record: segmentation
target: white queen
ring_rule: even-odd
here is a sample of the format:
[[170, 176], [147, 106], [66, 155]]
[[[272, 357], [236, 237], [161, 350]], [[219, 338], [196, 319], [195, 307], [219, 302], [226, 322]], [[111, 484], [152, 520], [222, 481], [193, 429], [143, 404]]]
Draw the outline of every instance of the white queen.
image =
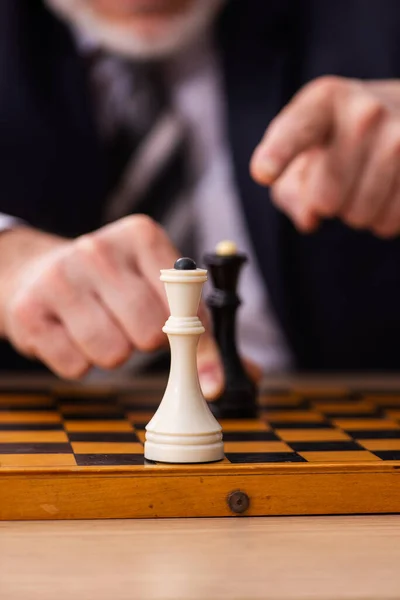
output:
[[154, 461], [173, 463], [190, 463], [209, 462], [221, 460], [224, 455], [221, 427], [212, 414], [202, 393], [198, 377], [196, 356], [199, 337], [205, 330], [197, 314], [203, 286], [207, 278], [207, 270], [198, 269], [192, 259], [182, 258], [175, 263], [175, 268], [162, 270], [160, 279], [164, 282], [171, 314], [162, 330], [168, 335], [171, 351], [171, 365], [169, 378], [165, 393], [157, 412], [146, 427], [145, 458]]

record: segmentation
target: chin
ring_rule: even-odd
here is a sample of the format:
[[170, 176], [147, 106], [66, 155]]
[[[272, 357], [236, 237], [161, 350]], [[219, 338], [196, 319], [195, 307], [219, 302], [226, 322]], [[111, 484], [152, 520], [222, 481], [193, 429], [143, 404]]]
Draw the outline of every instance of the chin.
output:
[[110, 19], [89, 5], [87, 0], [46, 0], [47, 5], [62, 18], [66, 20], [83, 34], [110, 51], [132, 58], [143, 60], [152, 60], [169, 57], [182, 51], [200, 38], [206, 31], [226, 0], [194, 0], [188, 5], [187, 9], [178, 14], [160, 15], [137, 15], [125, 18], [123, 22]]

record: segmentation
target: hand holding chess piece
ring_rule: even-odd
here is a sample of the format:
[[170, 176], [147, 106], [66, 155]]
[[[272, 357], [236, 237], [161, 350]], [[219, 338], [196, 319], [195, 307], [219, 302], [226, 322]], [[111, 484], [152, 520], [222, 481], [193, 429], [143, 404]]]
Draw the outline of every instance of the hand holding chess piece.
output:
[[182, 258], [175, 262], [174, 269], [161, 270], [161, 279], [165, 284], [171, 315], [162, 330], [168, 335], [171, 349], [171, 363], [169, 379], [162, 401], [156, 413], [146, 428], [146, 437], [144, 455], [147, 460], [172, 463], [189, 463], [220, 461], [224, 455], [221, 428], [209, 408], [200, 388], [196, 360], [197, 347], [200, 335], [205, 332], [197, 313], [203, 285], [207, 278], [207, 270], [197, 269], [195, 262], [187, 258]]

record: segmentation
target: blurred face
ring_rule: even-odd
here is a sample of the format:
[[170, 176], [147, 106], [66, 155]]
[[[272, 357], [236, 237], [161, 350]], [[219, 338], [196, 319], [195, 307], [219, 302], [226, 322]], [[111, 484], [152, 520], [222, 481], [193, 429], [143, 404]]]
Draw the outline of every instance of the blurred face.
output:
[[136, 58], [150, 59], [167, 56], [181, 50], [206, 30], [225, 0], [46, 0], [49, 6], [96, 41], [111, 50]]

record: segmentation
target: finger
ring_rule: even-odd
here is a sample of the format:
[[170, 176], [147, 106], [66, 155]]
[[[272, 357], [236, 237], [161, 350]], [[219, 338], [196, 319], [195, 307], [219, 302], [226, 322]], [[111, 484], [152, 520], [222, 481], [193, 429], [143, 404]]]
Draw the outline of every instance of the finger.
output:
[[49, 316], [47, 326], [43, 331], [41, 335], [34, 340], [31, 346], [32, 354], [43, 362], [54, 372], [62, 378], [71, 379], [79, 379], [89, 370], [90, 364], [83, 354], [72, 341], [62, 324]]
[[166, 340], [162, 330], [168, 316], [168, 312], [165, 306], [146, 280], [132, 269], [128, 272], [126, 267], [118, 266], [118, 277], [109, 277], [109, 268], [94, 268], [90, 271], [89, 278], [101, 301], [126, 335], [134, 347], [142, 351], [152, 351], [166, 344]]
[[42, 300], [34, 293], [24, 293], [15, 299], [9, 308], [7, 322], [7, 333], [10, 340], [17, 350], [25, 355], [42, 360], [49, 368], [62, 377], [73, 379], [79, 378], [89, 369], [90, 365], [83, 355], [75, 346], [60, 322], [46, 307]]
[[214, 338], [212, 334], [211, 325], [209, 314], [205, 305], [202, 302], [199, 308], [199, 316], [206, 330], [204, 334], [200, 337], [197, 355], [197, 364], [200, 384], [204, 395], [206, 399], [211, 400], [216, 398], [222, 393], [224, 386], [224, 377], [222, 363], [218, 348]]
[[[301, 220], [299, 228], [305, 231], [310, 231], [323, 219], [335, 217], [340, 214], [348, 198], [353, 185], [356, 180], [361, 168], [361, 159], [354, 156], [348, 156], [348, 149], [338, 144], [334, 144], [325, 148], [319, 148], [308, 152], [309, 167], [303, 181], [301, 204]], [[349, 161], [353, 161], [352, 172], [348, 172]], [[285, 174], [278, 181], [283, 178]]]
[[342, 214], [343, 220], [353, 227], [362, 228], [368, 228], [376, 224], [383, 226], [391, 226], [390, 219], [392, 199], [392, 195], [399, 166], [400, 152], [400, 125], [396, 125], [391, 122], [382, 127], [379, 135], [371, 146], [372, 150], [364, 165], [361, 175], [357, 179], [358, 184], [352, 193], [350, 202]]
[[307, 173], [307, 178], [304, 185], [304, 213], [313, 216], [314, 221], [318, 222], [323, 218], [328, 218], [334, 216], [343, 204], [344, 194], [341, 161], [335, 160], [332, 152], [325, 148], [320, 148], [310, 152], [310, 167]]
[[[308, 163], [307, 168], [303, 170], [300, 207], [295, 209], [295, 213], [300, 213], [306, 230], [307, 223], [313, 220], [317, 222], [322, 218], [341, 216], [351, 202], [359, 182], [362, 178], [362, 174], [381, 127], [380, 110], [376, 111], [375, 103], [363, 93], [357, 91], [348, 97], [346, 103], [346, 110], [339, 114], [335, 120], [335, 131], [329, 143], [324, 146], [310, 150], [302, 154], [307, 156]], [[291, 171], [292, 164], [278, 180], [285, 178], [286, 171]]]
[[[88, 237], [80, 240], [77, 246], [76, 254], [71, 257], [64, 266], [64, 276], [67, 282], [67, 290], [87, 290], [98, 298], [133, 346], [143, 351], [153, 350], [165, 344], [165, 338], [161, 330], [168, 316], [167, 302], [162, 303], [146, 280], [137, 272], [133, 259], [128, 261], [125, 248], [129, 246], [127, 239], [122, 239], [118, 246], [114, 239], [110, 240], [105, 237], [93, 238]], [[73, 297], [71, 303], [77, 302]]]
[[306, 204], [307, 193], [306, 186], [309, 169], [313, 162], [315, 152], [308, 151], [302, 154], [294, 160], [284, 173], [271, 188], [271, 195], [274, 202], [294, 223], [297, 228], [303, 232], [311, 232], [318, 226], [318, 218], [314, 215], [313, 211], [309, 210]]
[[[260, 183], [266, 185], [273, 183], [299, 154], [312, 147], [329, 145], [334, 140], [334, 147], [345, 149], [348, 156], [360, 150], [359, 145], [365, 146], [365, 135], [383, 118], [385, 111], [383, 104], [376, 98], [369, 94], [366, 87], [360, 82], [328, 77], [319, 79], [306, 86], [278, 116], [268, 129], [261, 143], [254, 153], [251, 164], [252, 176]], [[346, 171], [350, 173], [354, 165], [350, 162]], [[343, 145], [346, 139], [348, 146]], [[270, 163], [272, 168], [267, 167]]]
[[390, 238], [400, 234], [400, 174], [397, 173], [393, 182], [392, 187], [389, 191], [387, 200], [379, 214], [375, 218], [371, 228], [374, 233], [380, 237], [385, 238]]
[[118, 253], [118, 260], [123, 261], [127, 266], [142, 275], [144, 279], [148, 281], [150, 286], [168, 311], [168, 305], [164, 286], [160, 279], [160, 270], [166, 268], [173, 268], [175, 261], [179, 258], [179, 254], [162, 227], [145, 215], [136, 215], [132, 217], [128, 217], [104, 229], [104, 240], [111, 242], [114, 247], [116, 246], [114, 237], [116, 233], [119, 241], [116, 249]]
[[[384, 113], [381, 104], [360, 90], [353, 94], [346, 104], [346, 110], [338, 110], [336, 131], [330, 152], [330, 162], [337, 165], [342, 188], [341, 201], [333, 216], [339, 216], [348, 224], [354, 227], [361, 227], [363, 218], [362, 212], [358, 213], [360, 206], [353, 210], [354, 199], [359, 195], [358, 190], [369, 164], [382, 128]], [[348, 216], [352, 213], [352, 218]]]
[[331, 133], [334, 113], [333, 109], [336, 96], [342, 93], [343, 85], [338, 78], [321, 78], [309, 84], [298, 93], [271, 123], [259, 145], [256, 149], [251, 160], [250, 170], [253, 177], [258, 183], [265, 185], [271, 185], [283, 172], [294, 158], [312, 146], [321, 145]]
[[105, 306], [101, 304], [100, 300], [89, 294], [86, 294], [74, 303], [59, 302], [57, 306], [57, 315], [63, 323], [69, 335], [76, 345], [90, 362], [102, 368], [110, 369], [116, 367], [126, 361], [133, 351], [132, 345], [120, 327]]
[[167, 344], [162, 328], [168, 317], [168, 312], [147, 282], [137, 274], [131, 272], [125, 278], [126, 284], [122, 293], [107, 285], [107, 281], [98, 282], [98, 289], [102, 300], [131, 341], [134, 346], [142, 351], [151, 351]]

